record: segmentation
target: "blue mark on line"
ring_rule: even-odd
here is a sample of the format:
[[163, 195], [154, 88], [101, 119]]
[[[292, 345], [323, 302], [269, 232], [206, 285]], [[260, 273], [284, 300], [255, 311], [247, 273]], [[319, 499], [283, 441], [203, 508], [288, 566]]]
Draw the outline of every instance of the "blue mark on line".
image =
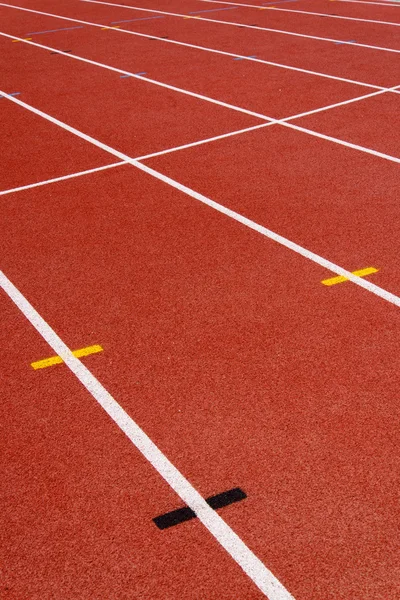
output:
[[238, 7], [235, 6], [235, 7], [222, 8], [205, 10], [189, 12], [188, 14], [196, 14], [214, 12], [226, 10], [231, 10], [236, 9], [236, 11]]
[[250, 55], [252, 56], [242, 57], [235, 57], [234, 60], [243, 60], [251, 58], [256, 58], [256, 55]]
[[140, 75], [144, 75], [148, 72], [137, 72], [139, 73], [135, 73], [131, 75], [130, 74], [120, 75], [120, 78], [126, 78], [131, 77], [135, 75], [142, 76]]
[[73, 26], [75, 27], [70, 27], [62, 28], [51, 30], [40, 31], [38, 32], [32, 32], [25, 35], [29, 36], [42, 34], [55, 32], [69, 30], [73, 30], [82, 28], [85, 26]]
[[334, 41], [335, 45], [340, 45], [352, 43], [356, 43], [356, 40], [347, 40], [345, 41], [339, 41], [335, 42]]
[[119, 21], [111, 22], [111, 25], [121, 23], [125, 23], [130, 22], [148, 20], [155, 19], [159, 19], [166, 18], [163, 16], [155, 16], [153, 17], [141, 18], [135, 19], [123, 20]]
[[[19, 92], [16, 92], [8, 94], [8, 96], [16, 96], [22, 94]], [[3, 98], [7, 96], [0, 95], [0, 98]]]
[[276, 2], [271, 2], [263, 3], [263, 5], [261, 6], [273, 5], [291, 2], [297, 2], [297, 0], [279, 0]]

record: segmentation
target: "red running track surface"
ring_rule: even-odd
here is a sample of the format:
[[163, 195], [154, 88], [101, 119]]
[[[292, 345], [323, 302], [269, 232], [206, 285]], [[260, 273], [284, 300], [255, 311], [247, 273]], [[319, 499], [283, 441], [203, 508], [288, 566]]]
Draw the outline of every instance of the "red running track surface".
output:
[[[335, 274], [130, 165], [1, 196], [1, 268], [71, 349], [101, 343], [103, 351], [82, 361], [205, 498], [238, 486], [246, 491], [247, 499], [218, 512], [297, 600], [389, 600], [399, 595], [398, 548], [398, 354], [399, 308], [350, 282], [328, 288], [319, 282]], [[1, 452], [3, 479], [0, 518], [1, 596], [8, 599], [144, 598], [253, 599], [265, 597], [197, 519], [160, 532], [151, 519], [183, 504], [63, 364], [34, 372], [29, 363], [55, 354], [7, 296], [2, 293], [0, 343], [3, 384]], [[148, 166], [351, 271], [371, 266], [381, 269], [369, 280], [398, 295], [398, 163], [277, 125], [145, 160]], [[119, 74], [35, 47], [0, 38], [7, 65], [2, 71], [1, 89], [122, 152], [138, 156], [262, 123], [260, 119], [145, 82], [119, 78]], [[124, 69], [149, 70], [149, 77], [271, 116], [285, 117], [368, 93], [369, 89], [116, 33], [87, 28], [35, 36], [33, 40]], [[120, 159], [1, 97], [3, 155], [2, 190], [113, 163]], [[293, 121], [300, 126], [397, 157], [396, 94], [384, 94]], [[242, 53], [240, 34], [219, 25], [179, 20], [165, 34]], [[54, 26], [55, 19], [1, 8], [4, 22], [0, 30], [21, 36]], [[90, 19], [129, 12], [70, 1], [62, 14]], [[367, 83], [396, 85], [395, 78], [376, 67], [390, 62], [394, 75], [397, 58], [381, 52]], [[326, 50], [327, 61], [303, 39], [307, 57], [322, 69], [336, 62], [334, 44]], [[198, 2], [153, 2], [140, 5], [189, 12], [209, 5]], [[365, 50], [348, 47], [347, 74], [360, 79], [357, 60]], [[34, 8], [61, 13], [55, 1], [36, 1]], [[160, 35], [164, 23], [153, 20], [139, 26]], [[291, 3], [323, 12], [328, 2]], [[266, 33], [253, 31], [253, 43], [263, 45]], [[226, 11], [236, 21], [244, 12]]]

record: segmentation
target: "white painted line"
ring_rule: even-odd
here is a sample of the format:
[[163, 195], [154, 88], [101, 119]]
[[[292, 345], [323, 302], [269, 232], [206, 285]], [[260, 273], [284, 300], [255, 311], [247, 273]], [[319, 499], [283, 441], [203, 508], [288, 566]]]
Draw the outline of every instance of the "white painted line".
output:
[[[239, 58], [246, 61], [264, 64], [275, 67], [320, 77], [352, 84], [360, 86], [383, 90], [388, 88], [341, 77], [302, 68], [275, 62], [228, 52], [216, 49], [171, 39], [167, 39], [153, 35], [136, 32], [120, 28], [116, 29], [111, 27], [109, 31], [114, 31], [118, 33], [123, 33], [147, 39], [151, 38], [163, 42], [207, 52], [235, 58]], [[4, 3], [0, 3], [0, 6], [4, 6], [10, 8], [60, 19], [79, 23], [103, 29], [104, 25], [82, 20], [36, 10], [19, 7]]]
[[0, 196], [38, 187], [61, 181], [62, 181], [78, 177], [97, 172], [109, 169], [123, 165], [128, 163], [122, 160], [121, 162], [109, 164], [104, 166], [70, 174], [47, 180], [10, 189], [0, 191]]
[[337, 39], [316, 36], [289, 31], [265, 27], [248, 25], [243, 23], [217, 20], [203, 17], [187, 15], [180, 13], [174, 13], [152, 9], [145, 9], [121, 4], [117, 4], [98, 0], [80, 0], [83, 2], [120, 7], [127, 9], [145, 11], [154, 13], [193, 19], [209, 22], [255, 30], [266, 31], [274, 33], [315, 40], [333, 43], [339, 43], [346, 45], [371, 49], [378, 51], [383, 51], [393, 53], [400, 53], [400, 50], [391, 48], [371, 45]]
[[[273, 119], [262, 114], [215, 99], [181, 88], [168, 84], [121, 69], [79, 56], [70, 52], [66, 53], [61, 50], [35, 42], [31, 42], [22, 38], [18, 38], [17, 36], [12, 36], [3, 32], [0, 32], [0, 36], [18, 40], [27, 44], [51, 51], [57, 51], [58, 53], [76, 60], [121, 74], [129, 75], [130, 77], [154, 84], [160, 87], [173, 91], [226, 108], [249, 115], [256, 118], [269, 121], [273, 120]], [[381, 91], [373, 93], [382, 93]]]
[[[121, 152], [59, 120], [20, 100], [5, 93], [0, 90], [1, 94], [10, 101], [19, 105], [77, 136], [130, 164], [176, 189], [201, 202], [252, 229], [321, 266], [337, 274], [345, 277], [357, 285], [395, 305], [400, 307], [400, 298], [384, 289], [364, 279], [320, 256], [255, 222], [164, 175]], [[284, 126], [290, 126], [286, 122]]]
[[7, 277], [0, 270], [0, 286], [57, 355], [61, 357], [70, 370], [139, 451], [182, 500], [188, 506], [192, 509], [205, 527], [253, 582], [269, 600], [295, 600], [279, 581], [222, 518], [219, 514], [210, 507], [202, 496], [170, 461], [140, 427], [111, 395], [91, 372], [71, 351], [51, 327]]
[[235, 131], [204, 139], [194, 142], [174, 147], [135, 158], [136, 161], [144, 160], [152, 158], [174, 152], [194, 147], [215, 141], [227, 138], [256, 130], [270, 126], [276, 124], [272, 120], [271, 122], [265, 123], [258, 125]]
[[[101, 63], [70, 53], [66, 53], [58, 50], [58, 52], [68, 57], [115, 72], [125, 74], [137, 79], [171, 90], [242, 113], [255, 117], [268, 122], [282, 125], [300, 131], [309, 135], [331, 141], [340, 145], [354, 149], [394, 162], [399, 163], [399, 158], [389, 155], [358, 145], [336, 138], [324, 135], [313, 130], [299, 127], [287, 122], [290, 120], [302, 117], [370, 98], [387, 92], [396, 91], [400, 86], [381, 90], [323, 107], [304, 112], [284, 119], [277, 119], [240, 107], [217, 100], [213, 98], [202, 95], [155, 80], [145, 77]], [[54, 48], [13, 36], [0, 32], [0, 36], [19, 40], [24, 43], [54, 52]]]
[[400, 307], [400, 297], [399, 297], [360, 277], [359, 277], [328, 260], [301, 246], [263, 226], [224, 206], [153, 169], [136, 161], [135, 166], [170, 186], [201, 202], [206, 205], [270, 239], [302, 256], [307, 259], [337, 274], [345, 277], [361, 287], [381, 298], [399, 307]]
[[387, 25], [400, 27], [400, 23], [398, 23], [362, 18], [328, 14], [329, 13], [322, 13], [283, 8], [272, 6], [264, 6], [223, 1], [215, 0], [199, 0], [201, 1], [209, 3], [223, 4], [237, 6], [253, 8], [260, 10], [260, 9], [272, 11], [296, 13], [301, 14], [324, 17], [345, 20]]
[[342, 2], [355, 3], [359, 3], [375, 5], [386, 6], [394, 7], [399, 8], [399, 4], [396, 4], [384, 2], [371, 2], [363, 0], [330, 0], [333, 1]]
[[328, 141], [369, 154], [378, 158], [381, 158], [395, 163], [400, 164], [400, 158], [389, 155], [366, 147], [362, 147], [356, 144], [338, 139], [312, 130], [301, 127], [292, 123], [288, 123], [282, 120], [281, 125], [307, 134]]

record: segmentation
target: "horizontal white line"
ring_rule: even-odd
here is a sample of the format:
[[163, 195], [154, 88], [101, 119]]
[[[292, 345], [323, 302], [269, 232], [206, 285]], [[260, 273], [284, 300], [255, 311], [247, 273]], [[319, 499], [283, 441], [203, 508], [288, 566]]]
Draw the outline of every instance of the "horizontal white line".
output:
[[7, 277], [0, 270], [0, 286], [52, 349], [64, 362], [89, 393], [98, 403], [140, 452], [183, 501], [188, 506], [193, 510], [201, 522], [246, 574], [269, 600], [295, 600], [292, 596], [243, 541], [229, 526], [216, 511], [211, 508], [200, 494], [120, 405], [81, 361], [77, 358], [49, 325]]
[[[283, 119], [277, 119], [234, 105], [223, 102], [213, 98], [202, 95], [155, 80], [145, 77], [95, 61], [70, 53], [65, 53], [62, 51], [57, 51], [68, 57], [77, 60], [115, 72], [125, 74], [137, 79], [202, 100], [217, 105], [267, 121], [272, 123], [281, 124], [287, 127], [301, 131], [309, 135], [327, 140], [343, 146], [358, 150], [393, 162], [399, 162], [398, 158], [361, 146], [336, 138], [322, 134], [310, 129], [302, 128], [295, 126], [287, 121], [302, 117], [370, 98], [387, 92], [396, 91], [399, 86], [374, 92], [324, 107], [308, 111]], [[54, 51], [54, 48], [13, 36], [0, 32], [0, 35], [12, 39], [17, 39], [26, 44], [38, 47], [47, 50]]]
[[391, 48], [371, 45], [337, 39], [316, 36], [271, 28], [249, 25], [242, 23], [225, 21], [221, 21], [204, 17], [194, 16], [178, 13], [174, 13], [152, 9], [147, 9], [135, 7], [128, 5], [118, 4], [96, 0], [80, 0], [83, 2], [120, 7], [127, 9], [145, 11], [154, 13], [193, 19], [226, 25], [271, 32], [285, 35], [334, 43], [340, 42], [341, 44], [372, 49], [378, 51], [382, 51], [400, 54], [400, 50]]
[[201, 1], [209, 3], [223, 4], [237, 6], [246, 7], [265, 10], [269, 10], [281, 12], [286, 12], [293, 13], [316, 16], [338, 19], [343, 20], [348, 20], [369, 23], [380, 24], [400, 27], [400, 23], [389, 22], [385, 21], [346, 16], [329, 14], [330, 13], [322, 13], [283, 8], [272, 6], [264, 6], [231, 2], [216, 0], [199, 0]]
[[57, 182], [66, 180], [109, 169], [126, 164], [125, 160], [121, 162], [110, 164], [104, 166], [91, 169], [74, 173], [67, 175], [54, 178], [18, 187], [1, 191], [0, 192], [0, 196], [1, 196], [21, 191], [46, 185]]
[[263, 226], [189, 188], [162, 174], [121, 152], [34, 107], [20, 100], [0, 91], [8, 100], [23, 107], [29, 111], [39, 116], [84, 140], [149, 174], [176, 189], [203, 203], [269, 238], [302, 256], [337, 274], [345, 277], [357, 285], [395, 305], [400, 307], [400, 298], [369, 281], [355, 275], [349, 271], [270, 230]]
[[[293, 71], [356, 85], [367, 87], [374, 89], [387, 89], [385, 87], [333, 75], [280, 63], [233, 53], [212, 48], [188, 43], [172, 39], [167, 39], [153, 35], [122, 29], [124, 28], [110, 28], [110, 30], [119, 33], [123, 33], [146, 39], [151, 38], [162, 42], [190, 48], [198, 50], [244, 60]], [[0, 6], [4, 6], [9, 8], [47, 16], [63, 20], [80, 23], [86, 25], [103, 29], [106, 25], [59, 15], [12, 5], [0, 2]]]

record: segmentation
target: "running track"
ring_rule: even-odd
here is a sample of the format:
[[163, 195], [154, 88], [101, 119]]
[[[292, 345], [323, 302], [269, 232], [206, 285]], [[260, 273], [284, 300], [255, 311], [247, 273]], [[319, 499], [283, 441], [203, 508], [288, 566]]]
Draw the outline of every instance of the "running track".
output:
[[[0, 597], [9, 600], [149, 599], [394, 600], [400, 596], [398, 426], [400, 298], [399, 249], [400, 3], [378, 1], [322, 0], [211, 2], [200, 0], [136, 0], [101, 2], [73, 0], [15, 0], [0, 3], [1, 269], [1, 426]], [[152, 519], [188, 505], [198, 517], [161, 531]], [[247, 498], [214, 511], [204, 499], [240, 487]], [[59, 355], [65, 363], [34, 370], [31, 363]], [[102, 351], [79, 359], [71, 351], [100, 344]], [[348, 280], [330, 287], [320, 282], [339, 275]], [[362, 278], [352, 272], [371, 267], [377, 271]]]

